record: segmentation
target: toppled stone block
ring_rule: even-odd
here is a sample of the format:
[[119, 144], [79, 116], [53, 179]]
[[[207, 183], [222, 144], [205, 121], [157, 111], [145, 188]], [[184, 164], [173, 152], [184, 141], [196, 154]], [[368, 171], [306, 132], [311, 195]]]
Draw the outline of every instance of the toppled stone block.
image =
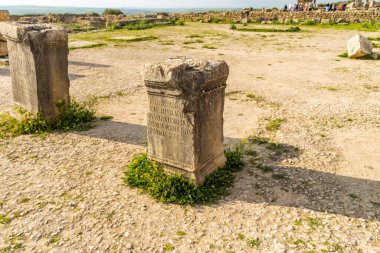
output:
[[69, 94], [68, 59], [68, 39], [67, 32], [61, 28], [55, 28], [43, 25], [24, 25], [16, 23], [0, 23], [0, 33], [8, 40], [10, 67], [15, 104], [33, 113], [41, 113], [44, 117], [49, 118], [57, 116], [59, 112], [56, 105], [57, 101], [62, 101], [68, 103], [70, 99]]
[[372, 54], [373, 47], [373, 43], [371, 41], [364, 37], [358, 34], [351, 38], [347, 41], [347, 47], [348, 57], [353, 58], [358, 58]]
[[191, 179], [198, 185], [202, 183], [208, 175], [220, 167], [224, 166], [226, 159], [224, 155], [223, 140], [223, 115], [226, 83], [229, 73], [229, 66], [224, 61], [213, 63], [203, 60], [195, 60], [187, 58], [174, 58], [158, 64], [146, 65], [143, 72], [146, 87], [148, 91], [149, 103], [148, 126], [148, 157], [163, 164], [167, 171], [181, 174]]

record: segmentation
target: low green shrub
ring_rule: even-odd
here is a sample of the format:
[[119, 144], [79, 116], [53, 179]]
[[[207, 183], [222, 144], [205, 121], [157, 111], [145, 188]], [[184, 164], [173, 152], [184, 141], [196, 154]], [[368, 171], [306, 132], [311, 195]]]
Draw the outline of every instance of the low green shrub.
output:
[[380, 29], [380, 22], [372, 22], [368, 21], [366, 22], [362, 22], [361, 25], [362, 28], [365, 29], [372, 31], [379, 31]]
[[124, 29], [131, 30], [141, 30], [150, 29], [156, 26], [159, 26], [156, 24], [152, 23], [148, 23], [144, 21], [141, 21], [141, 22], [134, 24], [129, 24], [125, 26], [121, 27]]
[[39, 134], [48, 133], [55, 130], [64, 131], [68, 131], [72, 130], [77, 131], [84, 131], [91, 127], [91, 122], [95, 121], [95, 112], [86, 105], [74, 101], [69, 104], [65, 104], [64, 102], [57, 102], [57, 106], [61, 115], [57, 118], [47, 120], [40, 114], [33, 114], [18, 108], [16, 112], [20, 114], [20, 120], [17, 119], [8, 114], [0, 114], [0, 138], [13, 137], [25, 134]]
[[234, 23], [230, 25], [230, 29], [235, 30], [237, 29], [237, 27]]
[[149, 160], [146, 154], [139, 155], [129, 164], [128, 168], [125, 172], [124, 183], [129, 186], [142, 189], [154, 198], [164, 203], [173, 203], [182, 205], [187, 204], [200, 204], [211, 203], [217, 200], [222, 196], [228, 194], [228, 189], [233, 183], [235, 176], [235, 172], [241, 169], [244, 165], [242, 158], [243, 153], [240, 147], [233, 149], [226, 149], [225, 153], [227, 160], [226, 165], [208, 176], [203, 184], [197, 187], [192, 181], [179, 174], [168, 174], [163, 170], [162, 165], [157, 162]]
[[124, 14], [122, 10], [118, 9], [114, 9], [108, 8], [104, 10], [103, 15], [103, 16], [112, 15], [119, 15]]
[[212, 18], [208, 20], [208, 23], [218, 23], [222, 22], [222, 20], [218, 18]]
[[175, 25], [180, 26], [184, 26], [185, 25], [185, 21], [183, 20], [177, 20], [176, 22], [175, 20]]
[[368, 39], [372, 41], [380, 41], [380, 37], [369, 37]]
[[52, 120], [52, 126], [53, 130], [59, 130], [68, 131], [72, 130], [77, 131], [83, 131], [88, 129], [91, 127], [91, 123], [96, 119], [94, 111], [85, 104], [73, 101], [69, 104], [65, 104], [64, 102], [56, 102], [60, 113], [60, 117], [56, 120]]
[[314, 20], [307, 20], [302, 24], [305, 25], [315, 25], [316, 24]]

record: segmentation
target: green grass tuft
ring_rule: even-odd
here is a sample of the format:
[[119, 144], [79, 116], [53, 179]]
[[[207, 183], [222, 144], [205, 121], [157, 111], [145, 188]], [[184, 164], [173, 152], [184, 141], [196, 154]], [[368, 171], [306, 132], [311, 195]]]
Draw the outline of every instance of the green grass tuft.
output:
[[256, 95], [251, 93], [247, 93], [246, 96], [249, 100], [256, 101], [258, 103], [266, 102], [265, 101], [265, 97]]
[[249, 27], [245, 27], [243, 28], [239, 28], [235, 29], [238, 31], [247, 32], [299, 32], [302, 30], [298, 27], [292, 27], [284, 29], [270, 28], [259, 28]]
[[150, 161], [145, 154], [136, 157], [129, 165], [125, 173], [124, 181], [126, 185], [133, 187], [139, 188], [145, 191], [154, 198], [164, 203], [189, 204], [204, 204], [214, 202], [224, 195], [228, 194], [228, 189], [233, 183], [235, 176], [235, 172], [241, 169], [244, 165], [242, 158], [242, 152], [240, 148], [233, 149], [235, 150], [227, 149], [225, 151], [227, 161], [226, 165], [207, 177], [204, 183], [198, 187], [190, 180], [178, 174], [169, 174], [165, 173], [161, 165], [154, 161]]
[[187, 38], [203, 38], [203, 36], [198, 34], [190, 34], [192, 35], [188, 35]]
[[86, 46], [74, 47], [70, 47], [70, 49], [71, 51], [79, 49], [84, 49], [95, 48], [102, 47], [108, 45], [105, 43], [96, 43], [98, 44], [84, 45]]
[[16, 235], [17, 234], [12, 234], [12, 235], [5, 237], [4, 238], [4, 247], [0, 247], [0, 253], [8, 253], [15, 252], [23, 248], [23, 245], [22, 245], [20, 236]]
[[178, 231], [177, 230], [176, 235], [181, 236], [181, 237], [186, 235], [186, 232], [182, 231]]
[[1, 215], [0, 213], [0, 224], [8, 224], [13, 220], [12, 217], [11, 217], [8, 215]]
[[281, 125], [285, 122], [286, 122], [286, 120], [282, 118], [277, 118], [279, 119], [274, 119], [269, 121], [266, 127], [267, 130], [270, 131], [276, 131], [280, 129]]
[[260, 246], [261, 242], [259, 238], [255, 238], [257, 239], [248, 239], [247, 242], [248, 247], [252, 248], [256, 247], [257, 248]]
[[154, 40], [158, 39], [158, 37], [154, 36], [148, 36], [144, 37], [141, 37], [129, 39], [115, 39], [111, 38], [107, 39], [108, 41], [117, 42], [127, 43], [138, 42]]
[[204, 45], [203, 48], [208, 49], [216, 49], [218, 48], [212, 45]]
[[88, 129], [91, 127], [91, 123], [95, 120], [95, 112], [84, 104], [83, 104], [74, 101], [67, 105], [63, 102], [57, 102], [57, 106], [60, 114], [58, 118], [47, 120], [40, 114], [34, 114], [26, 112], [22, 109], [18, 109], [18, 113], [20, 114], [20, 121], [7, 114], [0, 114], [0, 138], [13, 137], [26, 134], [41, 134], [48, 133], [55, 130], [66, 131], [83, 131]]
[[305, 219], [307, 223], [307, 225], [313, 229], [315, 229], [321, 226], [322, 226], [322, 221], [319, 219], [318, 218], [306, 217], [306, 219]]
[[103, 115], [98, 118], [103, 121], [108, 121], [114, 118], [112, 117], [114, 116], [105, 115]]
[[373, 58], [371, 55], [363, 56], [365, 57], [355, 58], [349, 58], [348, 55], [348, 54], [349, 53], [345, 52], [337, 56], [344, 58], [346, 58], [353, 60], [380, 60], [380, 56], [379, 55], [377, 59]]
[[166, 245], [165, 243], [164, 250], [166, 252], [170, 252], [174, 250], [174, 246], [172, 244], [168, 243]]

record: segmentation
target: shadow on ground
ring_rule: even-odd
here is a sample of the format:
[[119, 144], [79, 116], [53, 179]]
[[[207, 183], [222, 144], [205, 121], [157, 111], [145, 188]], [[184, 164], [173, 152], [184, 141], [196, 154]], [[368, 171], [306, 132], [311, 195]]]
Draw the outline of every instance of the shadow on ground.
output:
[[[10, 69], [8, 68], [0, 68], [0, 76], [5, 76], [7, 77], [11, 76]], [[75, 74], [69, 73], [69, 77], [70, 81], [76, 80], [77, 79], [85, 77], [85, 75]]]
[[[252, 203], [267, 203], [271, 205], [304, 208], [316, 211], [343, 215], [349, 217], [380, 220], [380, 182], [376, 181], [337, 175], [332, 173], [291, 166], [283, 166], [282, 161], [300, 158], [302, 152], [296, 147], [283, 143], [274, 143], [264, 138], [256, 137], [256, 139], [248, 139], [244, 149], [246, 165], [242, 171], [238, 173], [234, 185], [230, 190], [231, 194], [224, 199], [228, 202], [242, 201]], [[96, 127], [80, 134], [101, 139], [146, 147], [147, 129], [145, 125], [108, 121], [98, 122]], [[225, 137], [225, 144], [239, 143], [240, 139]]]
[[10, 69], [8, 68], [0, 68], [0, 76], [10, 76]]
[[85, 132], [79, 132], [80, 135], [84, 135], [95, 138], [108, 140], [110, 141], [119, 142], [127, 144], [138, 145], [146, 147], [147, 145], [147, 127], [142, 125], [121, 122], [111, 121], [98, 121], [95, 126], [95, 127]]
[[79, 79], [85, 77], [85, 75], [75, 74], [69, 73], [69, 77], [70, 81], [75, 81], [73, 80]]
[[107, 65], [101, 64], [91, 63], [76, 61], [69, 61], [69, 65], [79, 66], [88, 67], [94, 67], [103, 68], [107, 68], [111, 67], [111, 65]]

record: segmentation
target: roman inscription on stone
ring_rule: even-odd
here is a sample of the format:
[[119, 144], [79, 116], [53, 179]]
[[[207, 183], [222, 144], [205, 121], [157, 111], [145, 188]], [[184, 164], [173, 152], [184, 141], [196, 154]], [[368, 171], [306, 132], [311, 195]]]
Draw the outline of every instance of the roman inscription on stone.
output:
[[148, 92], [149, 102], [148, 125], [148, 154], [150, 158], [163, 164], [167, 172], [179, 173], [191, 179], [198, 185], [202, 183], [209, 174], [225, 164], [226, 159], [224, 155], [223, 140], [223, 124], [224, 96], [229, 70], [228, 65], [224, 62], [213, 63], [203, 60], [196, 60], [185, 58], [175, 58], [156, 64], [146, 65], [144, 69], [144, 79]]

